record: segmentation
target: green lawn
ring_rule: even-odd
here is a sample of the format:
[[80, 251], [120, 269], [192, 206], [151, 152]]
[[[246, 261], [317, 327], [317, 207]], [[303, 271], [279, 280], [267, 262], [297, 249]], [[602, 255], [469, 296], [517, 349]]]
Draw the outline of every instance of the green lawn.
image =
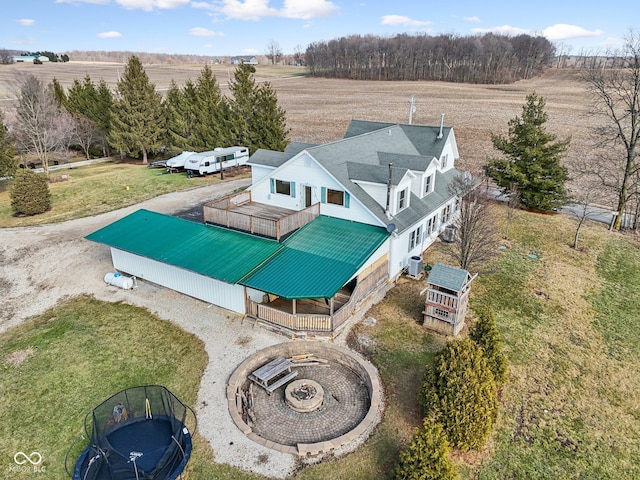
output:
[[[640, 478], [640, 405], [636, 399], [640, 386], [640, 297], [640, 248], [637, 240], [607, 231], [605, 226], [590, 223], [583, 228], [581, 251], [570, 248], [576, 220], [563, 216], [545, 216], [520, 212], [511, 228], [511, 241], [472, 283], [471, 309], [488, 304], [494, 309], [510, 363], [508, 382], [501, 393], [501, 409], [495, 433], [481, 452], [452, 453], [463, 479], [623, 479]], [[0, 452], [8, 460], [17, 451], [41, 451], [53, 478], [62, 478], [62, 463], [66, 449], [80, 432], [84, 415], [102, 400], [121, 389], [140, 383], [162, 383], [193, 407], [206, 358], [202, 344], [196, 338], [138, 308], [120, 304], [110, 304], [83, 297], [64, 304], [0, 336], [0, 358], [2, 362]], [[357, 325], [348, 338], [350, 344], [377, 364], [383, 379], [387, 405], [384, 419], [371, 438], [353, 454], [304, 469], [295, 475], [295, 479], [390, 479], [400, 451], [422, 422], [417, 396], [425, 365], [447, 340], [427, 332], [420, 326], [423, 282], [404, 279], [368, 315], [377, 319], [375, 326]], [[188, 479], [258, 479], [262, 477], [213, 463], [213, 453], [197, 435]], [[447, 260], [440, 244], [427, 252], [426, 262]], [[20, 365], [13, 365], [6, 359], [20, 351], [26, 357]]]
[[10, 182], [0, 180], [0, 226], [11, 227], [57, 222], [98, 214], [138, 203], [163, 194], [220, 182], [218, 174], [205, 177], [187, 178], [186, 174], [163, 174], [164, 169], [152, 169], [145, 166], [125, 163], [105, 163], [52, 172], [53, 178], [68, 174], [69, 180], [49, 184], [52, 197], [52, 209], [44, 214], [28, 217], [14, 217], [10, 203]]

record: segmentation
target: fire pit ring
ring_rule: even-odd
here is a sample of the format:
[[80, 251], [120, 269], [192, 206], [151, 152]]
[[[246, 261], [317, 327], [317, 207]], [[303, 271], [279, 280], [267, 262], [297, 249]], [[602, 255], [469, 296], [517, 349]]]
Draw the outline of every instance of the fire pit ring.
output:
[[300, 413], [306, 413], [314, 411], [322, 406], [324, 399], [324, 390], [320, 384], [312, 380], [306, 379], [300, 379], [289, 383], [285, 390], [285, 399], [289, 407]]

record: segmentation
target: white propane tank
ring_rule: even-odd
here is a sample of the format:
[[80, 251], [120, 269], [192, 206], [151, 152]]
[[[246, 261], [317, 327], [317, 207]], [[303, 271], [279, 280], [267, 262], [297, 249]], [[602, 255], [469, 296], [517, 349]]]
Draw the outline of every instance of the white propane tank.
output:
[[124, 289], [132, 289], [134, 285], [134, 282], [132, 278], [124, 276], [119, 273], [108, 272], [104, 278], [105, 283]]

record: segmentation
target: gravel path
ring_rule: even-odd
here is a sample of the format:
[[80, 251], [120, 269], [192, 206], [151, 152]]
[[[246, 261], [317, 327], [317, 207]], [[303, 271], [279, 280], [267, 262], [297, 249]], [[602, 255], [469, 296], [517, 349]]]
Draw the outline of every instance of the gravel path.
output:
[[169, 194], [112, 212], [62, 223], [31, 227], [0, 229], [0, 333], [34, 315], [38, 315], [61, 301], [82, 294], [88, 294], [105, 301], [120, 301], [145, 307], [163, 319], [169, 320], [202, 339], [210, 360], [201, 382], [196, 408], [199, 432], [211, 443], [216, 462], [228, 464], [281, 479], [293, 472], [296, 460], [291, 456], [262, 447], [248, 439], [233, 423], [227, 410], [226, 383], [233, 370], [248, 356], [265, 347], [282, 342], [284, 338], [260, 328], [254, 328], [253, 323], [231, 312], [144, 281], [138, 281], [138, 289], [127, 291], [105, 285], [103, 278], [105, 273], [113, 270], [108, 246], [84, 240], [84, 236], [140, 208], [171, 214], [190, 209], [204, 202], [249, 185], [250, 179], [241, 179], [187, 191]]

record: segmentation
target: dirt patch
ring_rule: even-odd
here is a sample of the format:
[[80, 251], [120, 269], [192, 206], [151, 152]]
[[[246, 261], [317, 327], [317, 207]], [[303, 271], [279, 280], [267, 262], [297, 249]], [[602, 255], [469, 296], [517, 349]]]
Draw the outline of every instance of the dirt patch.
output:
[[35, 353], [35, 350], [30, 347], [29, 348], [15, 351], [11, 353], [5, 357], [5, 364], [14, 367], [18, 367], [25, 361]]

